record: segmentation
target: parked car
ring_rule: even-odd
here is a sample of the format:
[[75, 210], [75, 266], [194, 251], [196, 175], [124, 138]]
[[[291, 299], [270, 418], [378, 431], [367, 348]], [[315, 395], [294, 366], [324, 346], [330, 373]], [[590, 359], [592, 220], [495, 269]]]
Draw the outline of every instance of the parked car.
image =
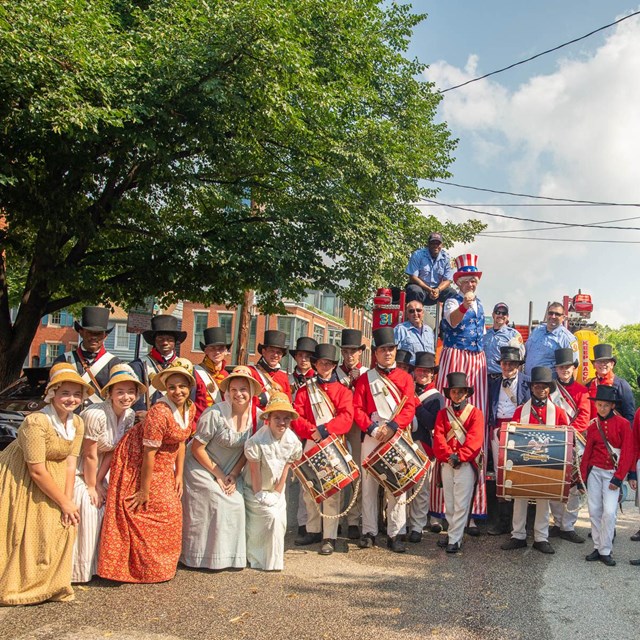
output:
[[49, 372], [49, 367], [25, 368], [20, 378], [0, 392], [0, 450], [6, 448], [17, 436], [17, 430], [27, 414], [41, 409], [44, 405], [43, 398]]

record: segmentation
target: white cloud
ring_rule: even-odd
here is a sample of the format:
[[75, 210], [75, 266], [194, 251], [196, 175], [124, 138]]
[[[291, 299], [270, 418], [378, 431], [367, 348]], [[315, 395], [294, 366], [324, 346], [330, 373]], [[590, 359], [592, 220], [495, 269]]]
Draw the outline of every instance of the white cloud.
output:
[[[455, 175], [454, 181], [557, 197], [640, 203], [640, 119], [637, 114], [640, 101], [640, 84], [637, 80], [640, 63], [640, 20], [634, 17], [617, 26], [598, 49], [561, 58], [554, 73], [534, 76], [512, 91], [501, 83], [501, 75], [443, 94], [442, 114], [456, 136], [471, 143], [464, 146], [473, 157], [465, 158], [465, 176]], [[614, 326], [640, 321], [640, 292], [628, 279], [638, 263], [640, 245], [520, 241], [480, 237], [464, 251], [477, 251], [484, 274], [481, 294], [487, 308], [501, 298], [510, 303], [520, 323], [527, 320], [529, 299], [535, 302], [534, 317], [540, 317], [547, 301], [576, 293], [579, 288], [594, 295], [594, 318]], [[597, 222], [640, 215], [639, 208], [506, 208], [502, 211], [493, 208], [485, 210], [523, 217], [571, 222]], [[478, 55], [470, 55], [464, 70], [442, 61], [432, 64], [424, 74], [440, 88], [455, 85], [481, 74]], [[531, 237], [634, 240], [640, 241], [640, 232], [574, 229], [522, 234]], [[478, 216], [494, 230], [524, 229], [539, 226], [530, 222], [522, 223]], [[494, 183], [484, 185], [473, 179], [473, 164], [479, 168], [496, 167]], [[459, 221], [471, 215], [447, 209], [440, 214]], [[455, 192], [459, 202], [464, 202], [469, 192]], [[617, 224], [640, 227], [640, 220]], [[486, 202], [497, 202], [485, 194]]]

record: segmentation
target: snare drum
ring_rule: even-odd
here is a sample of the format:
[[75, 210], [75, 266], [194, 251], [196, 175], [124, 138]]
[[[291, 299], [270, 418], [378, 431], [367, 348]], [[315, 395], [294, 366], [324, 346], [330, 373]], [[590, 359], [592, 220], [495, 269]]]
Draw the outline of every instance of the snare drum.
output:
[[371, 473], [380, 484], [395, 497], [399, 497], [420, 481], [429, 469], [431, 462], [418, 445], [412, 441], [410, 434], [403, 430], [398, 430], [389, 441], [378, 446], [362, 463], [363, 469]]
[[504, 498], [546, 499], [567, 502], [572, 479], [574, 442], [574, 429], [564, 426], [560, 427], [537, 425], [525, 425], [511, 422], [500, 427], [500, 437], [497, 478], [497, 497]]
[[333, 433], [303, 454], [302, 458], [293, 464], [292, 469], [304, 488], [310, 493], [316, 503], [321, 503], [356, 480], [360, 474], [357, 466], [340, 439]]

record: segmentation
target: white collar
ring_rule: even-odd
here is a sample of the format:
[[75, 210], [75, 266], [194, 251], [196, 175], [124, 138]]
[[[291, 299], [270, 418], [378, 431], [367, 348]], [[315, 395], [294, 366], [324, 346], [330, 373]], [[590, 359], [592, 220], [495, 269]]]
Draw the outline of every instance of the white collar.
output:
[[75, 437], [76, 433], [75, 425], [73, 419], [73, 412], [69, 413], [65, 424], [63, 424], [55, 409], [51, 404], [47, 404], [42, 410], [49, 420], [53, 428], [59, 436], [68, 441], [72, 441]]
[[179, 425], [182, 429], [186, 429], [190, 428], [190, 423], [189, 418], [190, 412], [188, 406], [185, 405], [186, 410], [185, 413], [181, 412], [177, 407], [170, 399], [164, 396], [157, 401], [159, 402], [163, 402], [168, 405], [172, 412], [174, 418]]

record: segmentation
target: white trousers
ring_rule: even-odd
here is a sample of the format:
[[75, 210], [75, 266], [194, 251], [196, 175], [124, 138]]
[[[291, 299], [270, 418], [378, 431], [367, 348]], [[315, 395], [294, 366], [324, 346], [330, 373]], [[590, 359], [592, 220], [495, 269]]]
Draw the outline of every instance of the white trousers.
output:
[[[536, 499], [536, 506], [534, 526], [534, 541], [539, 542], [548, 541], [549, 529], [549, 500], [543, 499]], [[512, 531], [511, 536], [517, 539], [526, 540], [526, 527], [527, 513], [529, 500], [525, 498], [514, 498], [514, 503], [512, 523]]]
[[407, 494], [407, 498], [411, 497], [412, 501], [407, 506], [407, 522], [409, 531], [415, 531], [421, 533], [427, 524], [430, 501], [431, 485], [431, 475], [432, 467], [430, 467], [424, 477], [424, 481], [419, 490], [414, 486]]
[[594, 547], [601, 555], [611, 555], [613, 539], [617, 515], [619, 492], [618, 487], [614, 490], [609, 489], [609, 484], [614, 474], [614, 470], [606, 470], [593, 466], [587, 480], [588, 503], [591, 525], [591, 530]]
[[576, 487], [571, 487], [567, 503], [556, 501], [550, 501], [550, 509], [553, 517], [554, 525], [559, 527], [561, 531], [573, 531], [578, 518], [578, 512], [580, 504], [580, 494]]
[[308, 522], [308, 512], [305, 500], [305, 496], [307, 492], [301, 485], [298, 498], [297, 517], [297, 522], [298, 526], [306, 526]]
[[[378, 481], [370, 474], [364, 471], [361, 484], [362, 494], [362, 534], [378, 535]], [[400, 502], [389, 492], [385, 491], [385, 495], [387, 503], [386, 513], [387, 519], [387, 536], [396, 537], [406, 525], [406, 503], [403, 496]], [[361, 460], [365, 459], [381, 442], [365, 434], [361, 449]]]
[[497, 475], [499, 466], [499, 436], [500, 428], [493, 428], [490, 437], [490, 444], [493, 462], [493, 466], [494, 472], [497, 479]]
[[[359, 467], [362, 477], [361, 458], [361, 440], [362, 432], [360, 428], [354, 423], [349, 431], [346, 435], [346, 439], [353, 459]], [[348, 526], [359, 526], [362, 509], [362, 495], [361, 490], [359, 487], [358, 495], [354, 504], [346, 517]], [[345, 499], [352, 497], [352, 492], [355, 487], [355, 483], [352, 483], [350, 490], [345, 491]], [[345, 503], [344, 507], [348, 506], [348, 503]]]
[[471, 509], [475, 483], [475, 473], [471, 464], [465, 461], [459, 468], [455, 469], [450, 464], [443, 464], [441, 470], [446, 512], [449, 525], [448, 530], [448, 540], [450, 544], [461, 542]]

